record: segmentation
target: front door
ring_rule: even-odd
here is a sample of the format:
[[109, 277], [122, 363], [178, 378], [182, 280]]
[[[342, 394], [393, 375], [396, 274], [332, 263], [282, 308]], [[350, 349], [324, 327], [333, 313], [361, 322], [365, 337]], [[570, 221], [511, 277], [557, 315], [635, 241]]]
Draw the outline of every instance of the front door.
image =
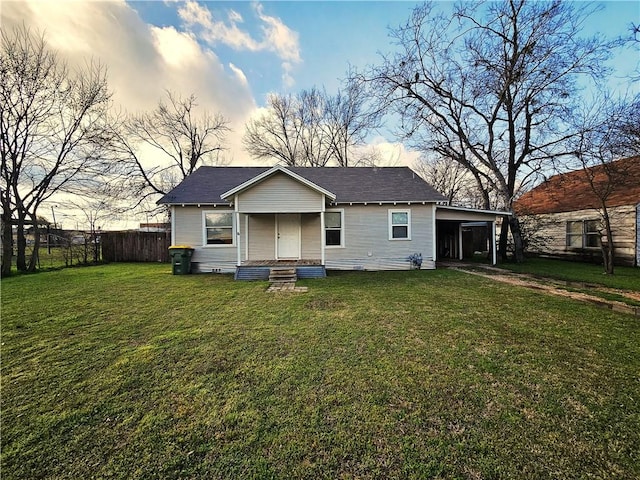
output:
[[277, 217], [277, 237], [276, 241], [277, 249], [277, 259], [300, 259], [300, 214], [279, 214]]

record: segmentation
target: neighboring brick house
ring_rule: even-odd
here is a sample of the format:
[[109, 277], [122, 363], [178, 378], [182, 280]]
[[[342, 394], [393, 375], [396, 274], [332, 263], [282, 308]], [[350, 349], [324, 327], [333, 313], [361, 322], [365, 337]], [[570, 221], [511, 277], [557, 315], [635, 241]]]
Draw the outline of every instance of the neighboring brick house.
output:
[[613, 162], [609, 171], [615, 172], [613, 182], [602, 166], [593, 167], [586, 171], [582, 169], [554, 176], [525, 194], [515, 202], [514, 209], [524, 222], [533, 221], [538, 225], [537, 237], [546, 239], [542, 245], [538, 245], [533, 253], [570, 257], [585, 260], [601, 260], [601, 242], [607, 240], [603, 235], [599, 195], [595, 193], [588, 179], [593, 177], [596, 190], [606, 193], [606, 204], [609, 211], [613, 233], [615, 264], [639, 266], [640, 262], [640, 155]]

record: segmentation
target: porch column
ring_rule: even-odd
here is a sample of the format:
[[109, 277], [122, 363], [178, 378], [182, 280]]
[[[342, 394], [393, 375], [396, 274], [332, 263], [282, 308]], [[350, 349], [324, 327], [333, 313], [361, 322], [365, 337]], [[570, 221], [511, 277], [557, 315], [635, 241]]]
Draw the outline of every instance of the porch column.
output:
[[325, 266], [325, 257], [326, 237], [324, 233], [325, 231], [325, 216], [324, 205], [320, 213], [320, 217], [321, 223], [320, 227], [321, 245], [321, 265]]
[[496, 265], [497, 261], [496, 252], [496, 227], [495, 220], [491, 222], [491, 245], [492, 261], [492, 265]]
[[240, 213], [236, 211], [235, 214], [236, 220], [235, 218], [236, 228], [236, 236], [237, 258], [237, 266], [241, 266], [241, 257], [242, 259], [241, 252], [241, 240], [242, 238], [240, 224]]
[[236, 195], [234, 199], [235, 222], [236, 228], [236, 236], [237, 262], [237, 266], [241, 266], [241, 241], [242, 235], [241, 237], [240, 217], [239, 208], [238, 195]]
[[458, 258], [459, 260], [463, 260], [463, 232], [462, 223], [458, 223]]

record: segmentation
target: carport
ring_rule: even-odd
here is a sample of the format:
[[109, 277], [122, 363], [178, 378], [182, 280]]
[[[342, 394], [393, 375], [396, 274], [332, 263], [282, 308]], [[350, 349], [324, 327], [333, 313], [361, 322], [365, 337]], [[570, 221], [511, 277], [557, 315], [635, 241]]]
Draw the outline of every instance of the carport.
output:
[[496, 221], [498, 217], [512, 215], [508, 212], [474, 209], [470, 208], [438, 205], [436, 209], [436, 260], [463, 260], [465, 256], [465, 250], [473, 252], [473, 246], [467, 244], [473, 241], [473, 236], [466, 234], [473, 228], [478, 228], [485, 224], [488, 235], [488, 247], [490, 252], [491, 264], [496, 264]]

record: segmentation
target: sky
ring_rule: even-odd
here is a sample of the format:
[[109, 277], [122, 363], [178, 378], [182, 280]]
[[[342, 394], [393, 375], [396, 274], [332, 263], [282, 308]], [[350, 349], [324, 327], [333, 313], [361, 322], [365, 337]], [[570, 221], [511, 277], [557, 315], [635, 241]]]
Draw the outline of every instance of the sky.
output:
[[[242, 148], [241, 141], [245, 122], [263, 108], [268, 93], [292, 93], [315, 86], [326, 88], [329, 93], [336, 92], [350, 65], [361, 68], [380, 60], [380, 54], [390, 51], [389, 27], [396, 27], [406, 21], [416, 3], [404, 1], [214, 1], [87, 1], [45, 0], [16, 2], [3, 0], [0, 4], [0, 23], [3, 30], [23, 24], [44, 34], [49, 45], [73, 67], [96, 59], [107, 67], [109, 85], [114, 94], [114, 106], [130, 113], [152, 110], [167, 90], [186, 96], [195, 93], [199, 105], [210, 111], [222, 113], [230, 122], [231, 132], [228, 136], [226, 158], [233, 165], [266, 164], [251, 159]], [[640, 1], [602, 2], [602, 10], [585, 25], [589, 33], [599, 32], [609, 37], [626, 35], [630, 22], [640, 23]], [[419, 155], [408, 150], [384, 130], [369, 140], [379, 146], [390, 162], [411, 165]], [[627, 51], [616, 58], [616, 67], [622, 75], [638, 65], [637, 53]], [[442, 2], [442, 9], [450, 8], [452, 3]]]

